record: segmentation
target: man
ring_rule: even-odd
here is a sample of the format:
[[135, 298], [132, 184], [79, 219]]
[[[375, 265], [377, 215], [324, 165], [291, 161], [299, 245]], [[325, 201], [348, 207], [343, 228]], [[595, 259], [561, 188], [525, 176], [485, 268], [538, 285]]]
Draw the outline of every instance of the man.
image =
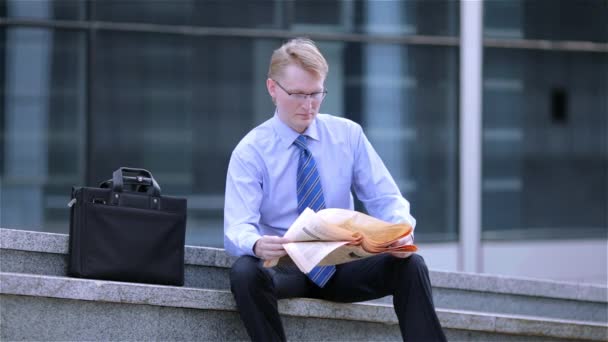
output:
[[[354, 209], [351, 187], [372, 216], [391, 222], [406, 222], [415, 227], [416, 220], [409, 214], [409, 204], [403, 197], [388, 171], [358, 125], [350, 120], [318, 113], [322, 101], [327, 93], [324, 83], [328, 70], [327, 62], [311, 40], [299, 38], [287, 42], [272, 54], [266, 86], [276, 108], [274, 116], [247, 134], [233, 151], [227, 173], [224, 226], [224, 244], [228, 253], [239, 256], [230, 273], [231, 287], [242, 319], [249, 335], [253, 341], [282, 341], [286, 339], [276, 302], [283, 298], [304, 297], [343, 302], [358, 302], [392, 295], [403, 339], [410, 341], [444, 341], [445, 337], [434, 309], [428, 270], [421, 256], [405, 254], [397, 255], [384, 254], [340, 265], [314, 269], [308, 274], [301, 273], [295, 265], [281, 265], [270, 268], [263, 267], [263, 260], [274, 260], [287, 254], [281, 245], [289, 241], [282, 237], [303, 209], [341, 208]], [[409, 237], [397, 244], [412, 244]]]

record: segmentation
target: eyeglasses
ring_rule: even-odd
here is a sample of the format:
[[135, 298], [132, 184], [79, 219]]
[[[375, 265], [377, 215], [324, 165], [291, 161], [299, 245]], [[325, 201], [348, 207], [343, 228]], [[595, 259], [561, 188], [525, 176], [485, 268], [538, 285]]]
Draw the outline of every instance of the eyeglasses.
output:
[[324, 91], [306, 94], [302, 93], [294, 93], [290, 92], [286, 89], [277, 81], [273, 79], [274, 82], [287, 94], [292, 98], [298, 101], [304, 101], [308, 99], [308, 97], [317, 102], [318, 102], [322, 101], [327, 94], [328, 93], [327, 89], [322, 90]]

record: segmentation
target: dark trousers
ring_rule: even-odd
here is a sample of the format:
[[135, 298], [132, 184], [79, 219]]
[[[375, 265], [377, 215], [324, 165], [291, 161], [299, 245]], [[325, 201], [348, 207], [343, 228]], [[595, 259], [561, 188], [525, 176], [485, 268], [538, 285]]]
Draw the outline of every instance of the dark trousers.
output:
[[278, 311], [277, 300], [297, 297], [314, 298], [338, 302], [356, 302], [376, 299], [392, 294], [394, 307], [397, 316], [402, 336], [405, 341], [446, 341], [445, 337], [434, 309], [428, 270], [423, 258], [416, 254], [404, 259], [385, 254], [336, 266], [336, 272], [323, 289], [319, 288], [293, 264], [281, 265], [271, 268], [264, 268], [260, 260], [250, 256], [242, 256], [233, 265], [230, 273], [231, 289], [234, 295], [240, 315], [249, 335], [253, 341], [285, 341], [286, 337]]

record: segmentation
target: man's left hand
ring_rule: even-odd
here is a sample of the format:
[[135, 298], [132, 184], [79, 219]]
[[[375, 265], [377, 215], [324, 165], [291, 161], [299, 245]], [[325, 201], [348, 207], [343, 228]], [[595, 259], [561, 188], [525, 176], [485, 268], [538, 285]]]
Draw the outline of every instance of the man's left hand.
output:
[[[413, 243], [413, 238], [411, 234], [398, 240], [389, 247], [394, 247], [406, 245], [412, 245]], [[413, 252], [390, 252], [390, 254], [396, 257], [401, 258], [406, 258], [412, 255]]]

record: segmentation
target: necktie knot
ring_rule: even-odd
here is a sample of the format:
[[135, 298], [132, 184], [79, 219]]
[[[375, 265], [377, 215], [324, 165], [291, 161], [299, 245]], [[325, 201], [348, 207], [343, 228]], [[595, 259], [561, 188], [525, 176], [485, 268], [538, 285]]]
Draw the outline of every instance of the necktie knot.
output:
[[307, 137], [304, 135], [299, 135], [297, 139], [294, 142], [294, 144], [298, 147], [303, 150], [307, 150]]

